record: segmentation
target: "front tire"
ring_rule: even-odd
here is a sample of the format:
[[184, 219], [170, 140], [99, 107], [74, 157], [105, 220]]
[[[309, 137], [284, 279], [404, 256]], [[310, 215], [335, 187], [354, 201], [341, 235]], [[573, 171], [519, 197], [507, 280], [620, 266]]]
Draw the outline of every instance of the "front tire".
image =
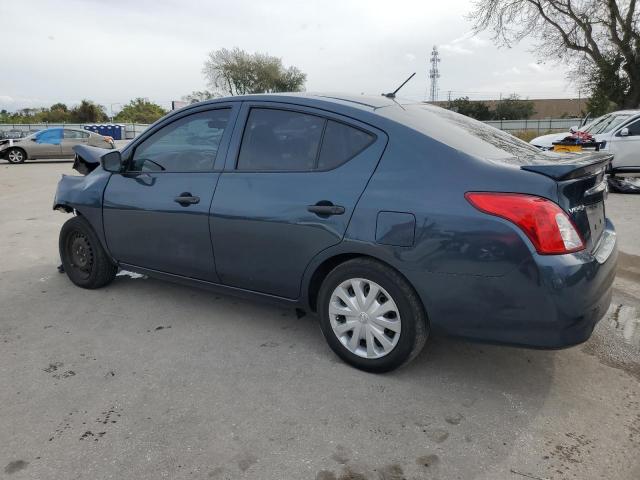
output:
[[59, 239], [59, 248], [62, 265], [70, 280], [76, 285], [83, 288], [94, 289], [107, 285], [114, 279], [118, 268], [111, 261], [89, 223], [82, 216], [77, 216], [70, 219], [62, 226]]
[[407, 280], [394, 270], [378, 261], [367, 258], [358, 258], [339, 265], [327, 275], [320, 289], [318, 301], [321, 329], [330, 347], [344, 361], [359, 369], [376, 373], [386, 372], [398, 368], [412, 359], [422, 350], [428, 335], [428, 324], [425, 312], [419, 297]]
[[26, 152], [20, 148], [11, 147], [13, 148], [8, 149], [5, 154], [5, 158], [12, 164], [17, 164], [24, 163], [27, 157]]

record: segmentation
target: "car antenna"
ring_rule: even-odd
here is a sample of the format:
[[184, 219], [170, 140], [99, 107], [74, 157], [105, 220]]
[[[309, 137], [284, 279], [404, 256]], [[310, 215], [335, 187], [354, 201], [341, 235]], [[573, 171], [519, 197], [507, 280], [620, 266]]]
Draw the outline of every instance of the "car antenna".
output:
[[386, 97], [391, 99], [395, 98], [397, 92], [416, 75], [416, 72], [415, 72], [409, 76], [396, 90], [390, 93], [383, 93], [382, 95]]

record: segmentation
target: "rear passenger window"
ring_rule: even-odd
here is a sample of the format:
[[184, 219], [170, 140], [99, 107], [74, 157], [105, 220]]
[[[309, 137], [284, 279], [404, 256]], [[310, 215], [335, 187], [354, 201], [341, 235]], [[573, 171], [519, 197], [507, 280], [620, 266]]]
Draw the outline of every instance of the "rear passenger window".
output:
[[326, 170], [334, 168], [346, 162], [362, 151], [374, 141], [374, 136], [359, 129], [344, 124], [329, 120], [327, 124], [320, 154], [317, 168], [321, 170]]
[[292, 111], [254, 108], [250, 112], [244, 133], [237, 166], [241, 170], [270, 170], [303, 171], [314, 169], [320, 145], [325, 120], [320, 117]]

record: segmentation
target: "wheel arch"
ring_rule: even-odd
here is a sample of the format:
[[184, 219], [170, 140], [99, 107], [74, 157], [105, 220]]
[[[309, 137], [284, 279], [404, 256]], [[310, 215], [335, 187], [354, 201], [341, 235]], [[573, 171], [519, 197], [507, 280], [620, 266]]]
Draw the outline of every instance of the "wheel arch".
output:
[[428, 312], [423, 300], [410, 280], [395, 266], [381, 258], [368, 252], [361, 252], [353, 251], [351, 252], [341, 252], [326, 256], [315, 265], [310, 271], [304, 292], [303, 304], [313, 312], [317, 312], [317, 300], [321, 285], [328, 274], [337, 266], [347, 261], [357, 258], [367, 258], [380, 263], [393, 270], [399, 275], [404, 278], [414, 291], [419, 301], [428, 320]]
[[11, 149], [19, 150], [23, 153], [25, 161], [30, 159], [29, 155], [26, 149], [22, 147], [15, 145], [11, 147], [10, 147], [3, 151], [3, 153], [2, 158], [3, 158], [7, 159], [8, 153]]

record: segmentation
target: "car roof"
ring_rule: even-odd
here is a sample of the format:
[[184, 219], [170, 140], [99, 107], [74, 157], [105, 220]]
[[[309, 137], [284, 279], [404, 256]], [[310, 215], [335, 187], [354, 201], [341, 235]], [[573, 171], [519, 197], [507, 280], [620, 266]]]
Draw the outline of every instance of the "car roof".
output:
[[312, 106], [322, 107], [326, 108], [330, 106], [339, 107], [348, 107], [371, 112], [384, 108], [392, 108], [417, 102], [409, 101], [404, 99], [390, 98], [380, 95], [358, 95], [338, 93], [323, 93], [302, 92], [298, 93], [282, 93], [252, 94], [218, 98], [201, 102], [185, 107], [185, 109], [196, 105], [200, 106], [202, 105], [233, 101], [263, 101], [289, 103]]
[[622, 114], [627, 115], [635, 115], [640, 114], [640, 110], [619, 110], [621, 111], [617, 111], [611, 112], [611, 115], [618, 115]]

